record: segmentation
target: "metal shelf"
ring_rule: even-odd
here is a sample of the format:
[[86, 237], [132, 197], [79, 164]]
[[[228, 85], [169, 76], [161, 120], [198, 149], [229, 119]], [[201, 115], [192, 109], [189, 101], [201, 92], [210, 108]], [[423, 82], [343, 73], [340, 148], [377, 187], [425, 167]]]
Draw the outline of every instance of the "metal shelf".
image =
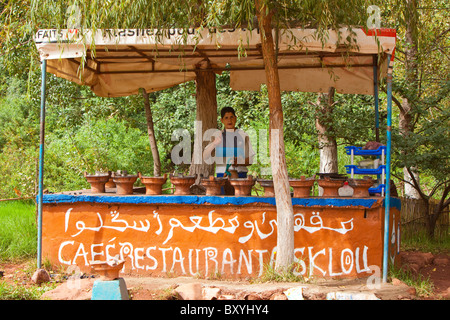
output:
[[385, 165], [381, 165], [377, 168], [375, 169], [361, 168], [356, 165], [345, 165], [347, 173], [350, 173], [364, 175], [380, 175], [384, 173], [385, 173], [386, 167]]
[[371, 150], [366, 150], [361, 147], [352, 146], [348, 146], [346, 147], [345, 147], [347, 155], [351, 155], [353, 150], [353, 155], [368, 156], [373, 156], [382, 155], [386, 154], [386, 146], [381, 146], [377, 149]]
[[[384, 197], [385, 187], [385, 179], [386, 167], [385, 162], [386, 146], [381, 146], [376, 149], [372, 150], [366, 150], [361, 147], [351, 146], [345, 147], [347, 155], [351, 155], [351, 165], [345, 165], [347, 173], [353, 178], [355, 174], [360, 175], [376, 175], [379, 177], [381, 174], [381, 183], [378, 187], [374, 188], [369, 188], [369, 193], [373, 194], [376, 193], [381, 193]], [[354, 156], [381, 156], [381, 165], [378, 166], [378, 168], [361, 168], [354, 164]]]

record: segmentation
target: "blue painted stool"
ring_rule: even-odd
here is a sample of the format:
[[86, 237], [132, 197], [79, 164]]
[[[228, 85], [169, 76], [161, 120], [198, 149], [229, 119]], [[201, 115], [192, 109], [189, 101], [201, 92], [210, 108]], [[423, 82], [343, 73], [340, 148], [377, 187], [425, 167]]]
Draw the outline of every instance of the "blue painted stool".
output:
[[125, 282], [123, 278], [119, 278], [114, 280], [96, 280], [93, 285], [91, 300], [129, 300], [127, 288]]

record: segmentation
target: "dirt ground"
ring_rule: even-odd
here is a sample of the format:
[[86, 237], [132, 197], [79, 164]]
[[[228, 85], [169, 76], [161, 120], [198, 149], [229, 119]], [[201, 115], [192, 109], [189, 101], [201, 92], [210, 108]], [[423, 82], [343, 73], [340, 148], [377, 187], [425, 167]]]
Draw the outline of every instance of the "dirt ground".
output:
[[[315, 280], [304, 283], [300, 282], [277, 282], [251, 283], [247, 281], [226, 281], [199, 279], [188, 277], [165, 278], [147, 277], [124, 277], [131, 300], [178, 300], [182, 298], [175, 288], [190, 284], [199, 284], [204, 288], [212, 288], [220, 293], [213, 299], [250, 300], [263, 300], [286, 299], [285, 293], [288, 289], [301, 287], [303, 298], [307, 300], [326, 300], [327, 294], [342, 293], [362, 296], [369, 299], [375, 297], [381, 300], [450, 300], [450, 254], [444, 253], [435, 255], [417, 251], [401, 252], [402, 269], [406, 270], [414, 276], [424, 279], [429, 278], [433, 285], [433, 292], [421, 296], [415, 289], [396, 279], [390, 279], [389, 283], [368, 286], [367, 278], [348, 280]], [[92, 285], [96, 279], [94, 275], [82, 275], [76, 291], [68, 287], [67, 274], [55, 272], [50, 272], [52, 282], [56, 282], [56, 288], [45, 294], [43, 299], [62, 300], [90, 300]], [[15, 285], [28, 287], [37, 286], [31, 279], [34, 270], [30, 261], [21, 263], [0, 263], [0, 280]]]

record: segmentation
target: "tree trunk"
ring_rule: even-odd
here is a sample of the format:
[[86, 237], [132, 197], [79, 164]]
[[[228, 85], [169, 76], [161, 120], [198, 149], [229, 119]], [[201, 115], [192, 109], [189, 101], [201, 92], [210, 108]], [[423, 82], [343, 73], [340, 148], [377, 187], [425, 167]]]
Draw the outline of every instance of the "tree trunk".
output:
[[330, 87], [328, 94], [319, 94], [316, 106], [318, 107], [318, 114], [316, 117], [316, 128], [318, 132], [318, 138], [320, 154], [320, 173], [338, 173], [338, 167], [337, 144], [335, 137], [329, 133], [333, 131], [332, 124], [332, 115], [334, 104], [334, 98], [335, 88]]
[[[407, 0], [405, 10], [406, 31], [405, 36], [405, 58], [406, 82], [409, 86], [408, 91], [417, 93], [418, 87], [418, 67], [417, 60], [418, 56], [417, 29], [417, 0]], [[409, 133], [413, 131], [412, 104], [410, 100], [406, 97], [402, 97], [402, 109], [399, 115], [399, 129], [402, 135], [407, 139]], [[405, 197], [416, 199], [420, 198], [419, 192], [407, 182], [412, 182], [412, 178], [406, 169], [404, 169], [404, 178], [405, 182], [404, 191]], [[414, 177], [418, 183], [419, 181], [419, 177], [418, 173], [414, 173]], [[414, 172], [414, 167], [410, 169]]]
[[203, 160], [203, 150], [209, 142], [207, 141], [203, 141], [203, 135], [207, 129], [217, 129], [217, 97], [215, 73], [210, 70], [204, 70], [198, 69], [196, 72], [196, 118], [194, 140], [193, 157], [189, 172], [190, 175], [197, 174], [198, 178], [196, 184], [198, 184], [200, 179], [200, 173], [205, 177], [213, 174], [213, 164], [206, 164]]
[[294, 228], [293, 211], [285, 154], [283, 126], [283, 113], [282, 109], [279, 77], [271, 25], [271, 13], [267, 14], [262, 0], [255, 0], [258, 22], [260, 30], [262, 47], [269, 101], [270, 121], [270, 154], [277, 212], [277, 250], [275, 268], [279, 271], [287, 271], [292, 267], [294, 256]]
[[144, 98], [144, 106], [146, 115], [147, 129], [153, 159], [154, 167], [153, 171], [154, 176], [161, 176], [161, 165], [159, 153], [156, 140], [155, 138], [153, 121], [151, 108], [150, 105], [149, 95], [144, 88], [142, 90], [142, 94]]

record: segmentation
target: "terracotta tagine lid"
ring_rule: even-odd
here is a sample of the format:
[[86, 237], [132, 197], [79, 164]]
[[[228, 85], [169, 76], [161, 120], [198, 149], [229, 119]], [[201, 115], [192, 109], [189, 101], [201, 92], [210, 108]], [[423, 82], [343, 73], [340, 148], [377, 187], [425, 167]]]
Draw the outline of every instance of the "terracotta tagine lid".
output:
[[345, 180], [343, 179], [331, 179], [330, 177], [326, 176], [322, 178], [324, 179], [319, 179], [318, 181], [318, 185], [323, 188], [323, 192], [322, 196], [325, 197], [338, 197], [339, 195], [339, 191], [338, 193], [339, 188], [343, 186]]
[[133, 194], [133, 186], [136, 181], [138, 177], [137, 175], [128, 175], [127, 171], [124, 171], [120, 170], [112, 173], [113, 180], [116, 185], [116, 193], [122, 195], [128, 195]]
[[225, 184], [227, 178], [215, 177], [211, 175], [209, 178], [201, 179], [201, 185], [203, 185], [206, 189], [206, 195], [221, 195], [221, 189]]
[[373, 186], [373, 181], [371, 177], [365, 177], [362, 179], [350, 179], [348, 180], [349, 186], [353, 188], [353, 197], [360, 198], [368, 197], [370, 196], [369, 192], [369, 188]]
[[243, 178], [231, 179], [229, 180], [230, 184], [234, 187], [236, 197], [237, 196], [250, 196], [251, 194], [251, 190], [255, 183], [256, 182], [250, 174], [247, 178]]
[[111, 260], [109, 261], [98, 261], [90, 262], [91, 267], [96, 274], [100, 275], [100, 280], [105, 281], [118, 279], [120, 270], [122, 269], [125, 262], [125, 260]]
[[197, 174], [196, 174], [192, 176], [184, 176], [181, 174], [176, 176], [171, 174], [170, 179], [171, 183], [175, 186], [175, 190], [174, 195], [191, 195], [190, 188], [195, 182], [197, 177]]
[[167, 173], [162, 176], [153, 176], [155, 177], [147, 176], [142, 176], [140, 172], [138, 174], [139, 178], [146, 188], [146, 195], [161, 195], [162, 193], [162, 187], [167, 180]]
[[110, 178], [110, 174], [109, 172], [107, 173], [96, 171], [94, 175], [90, 175], [85, 172], [84, 171], [84, 176], [86, 179], [89, 184], [90, 182], [91, 188], [91, 193], [104, 193], [105, 191], [105, 185], [108, 181]]
[[273, 197], [275, 196], [274, 189], [273, 180], [265, 179], [257, 179], [258, 183], [264, 188], [264, 196], [267, 197]]
[[315, 175], [309, 178], [305, 178], [305, 176], [301, 176], [300, 179], [289, 179], [289, 183], [290, 185], [293, 189], [294, 196], [295, 198], [299, 198], [310, 197], [312, 188], [315, 182]]

